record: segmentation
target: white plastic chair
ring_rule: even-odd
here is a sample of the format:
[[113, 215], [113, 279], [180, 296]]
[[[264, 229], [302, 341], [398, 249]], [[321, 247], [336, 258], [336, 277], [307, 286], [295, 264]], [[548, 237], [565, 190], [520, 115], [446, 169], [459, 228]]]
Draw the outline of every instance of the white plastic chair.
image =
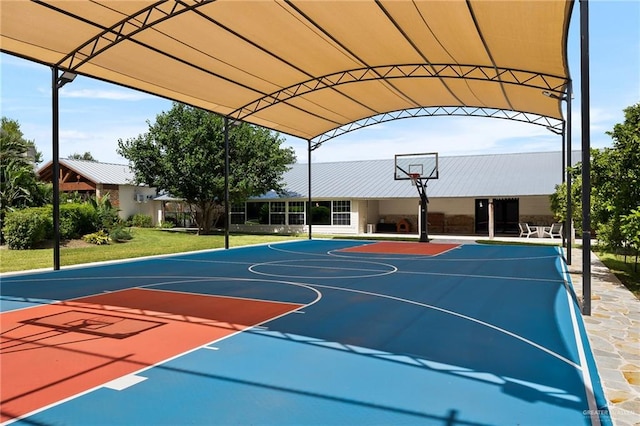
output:
[[549, 228], [544, 230], [543, 233], [543, 237], [548, 236], [552, 239], [556, 237], [560, 238], [562, 237], [563, 225], [562, 223], [553, 223]]
[[533, 235], [537, 233], [537, 230], [533, 230], [529, 227], [528, 223], [520, 223], [518, 224], [520, 231], [519, 237], [523, 237], [530, 238], [532, 234]]

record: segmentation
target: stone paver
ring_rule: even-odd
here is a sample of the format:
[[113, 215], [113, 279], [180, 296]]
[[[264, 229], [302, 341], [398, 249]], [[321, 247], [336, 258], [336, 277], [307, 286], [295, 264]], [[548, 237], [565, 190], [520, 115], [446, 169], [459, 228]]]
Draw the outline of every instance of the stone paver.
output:
[[[598, 371], [608, 403], [609, 412], [615, 426], [640, 426], [640, 302], [604, 265], [592, 252], [591, 259], [591, 316], [583, 316], [590, 344], [596, 360]], [[572, 249], [572, 263], [569, 267], [570, 276], [578, 298], [582, 301], [582, 250]]]

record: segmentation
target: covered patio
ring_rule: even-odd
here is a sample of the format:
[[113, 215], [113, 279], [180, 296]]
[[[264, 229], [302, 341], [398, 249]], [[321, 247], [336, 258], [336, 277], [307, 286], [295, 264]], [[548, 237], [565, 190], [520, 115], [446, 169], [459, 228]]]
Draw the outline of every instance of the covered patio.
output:
[[[81, 1], [67, 2], [6, 2], [2, 4], [1, 51], [52, 67], [54, 175], [58, 175], [58, 90], [80, 74], [199, 107], [224, 116], [227, 123], [240, 120], [308, 140], [308, 155], [327, 141], [348, 132], [389, 120], [440, 115], [478, 116], [521, 121], [546, 127], [562, 136], [563, 149], [571, 153], [571, 81], [567, 58], [567, 37], [574, 1], [537, 2], [437, 1], [370, 1], [346, 2], [193, 0], [189, 1], [137, 2]], [[580, 20], [582, 39], [582, 97], [583, 207], [589, 212], [589, 154], [588, 1], [580, 1]], [[590, 217], [585, 213], [583, 220], [585, 254], [590, 252]], [[590, 271], [585, 265], [585, 293], [589, 293]], [[59, 269], [59, 250], [54, 250], [54, 269]], [[587, 296], [582, 312], [590, 314], [590, 300]], [[571, 263], [571, 247], [568, 239], [567, 262]], [[57, 202], [54, 202], [54, 222], [57, 228]]]

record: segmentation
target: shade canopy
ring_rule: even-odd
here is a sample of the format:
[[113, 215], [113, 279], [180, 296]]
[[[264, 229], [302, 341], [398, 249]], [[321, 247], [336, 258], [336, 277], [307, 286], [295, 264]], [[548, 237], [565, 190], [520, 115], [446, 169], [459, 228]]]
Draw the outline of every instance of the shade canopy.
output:
[[486, 115], [554, 126], [563, 119], [561, 102], [568, 85], [567, 37], [573, 1], [403, 0], [322, 1], [318, 0], [119, 1], [107, 0], [25, 1], [1, 1], [0, 6], [0, 47], [1, 51], [68, 71], [139, 90], [309, 140], [345, 131], [349, 125], [375, 122], [380, 117], [402, 118], [401, 112], [424, 112], [428, 115]]

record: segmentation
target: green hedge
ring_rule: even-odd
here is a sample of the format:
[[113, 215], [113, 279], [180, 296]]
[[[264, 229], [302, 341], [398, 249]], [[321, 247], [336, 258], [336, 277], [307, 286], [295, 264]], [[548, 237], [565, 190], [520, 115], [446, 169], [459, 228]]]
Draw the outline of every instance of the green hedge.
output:
[[[9, 249], [27, 249], [32, 248], [44, 239], [53, 239], [53, 207], [49, 205], [44, 207], [28, 208], [8, 213], [3, 230]], [[65, 240], [78, 238], [83, 235], [95, 232], [98, 228], [99, 219], [96, 211], [90, 204], [68, 203], [60, 205], [60, 239]]]
[[145, 228], [149, 228], [153, 226], [152, 219], [153, 218], [149, 215], [141, 214], [135, 214], [129, 218], [128, 222], [130, 222], [131, 226]]
[[79, 238], [83, 235], [94, 232], [98, 229], [98, 215], [95, 209], [90, 205], [86, 203], [68, 203], [60, 205], [60, 234], [62, 240]]
[[5, 219], [3, 231], [9, 249], [17, 250], [21, 250], [34, 248], [37, 244], [45, 239], [49, 233], [52, 233], [51, 217], [50, 210], [45, 207], [24, 209], [8, 213]]

